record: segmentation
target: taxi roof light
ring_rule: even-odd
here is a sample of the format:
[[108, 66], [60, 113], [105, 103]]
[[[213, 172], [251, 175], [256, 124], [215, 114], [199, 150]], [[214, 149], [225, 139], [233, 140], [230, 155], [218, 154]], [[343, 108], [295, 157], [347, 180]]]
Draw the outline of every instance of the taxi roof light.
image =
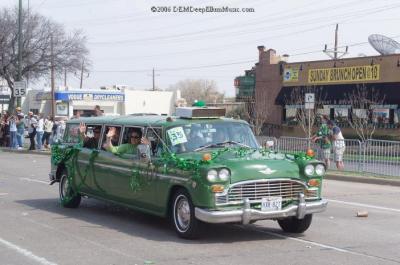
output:
[[177, 108], [176, 109], [176, 116], [182, 118], [190, 118], [188, 119], [195, 118], [217, 118], [225, 116], [226, 112], [226, 109], [222, 108], [206, 107], [179, 107]]

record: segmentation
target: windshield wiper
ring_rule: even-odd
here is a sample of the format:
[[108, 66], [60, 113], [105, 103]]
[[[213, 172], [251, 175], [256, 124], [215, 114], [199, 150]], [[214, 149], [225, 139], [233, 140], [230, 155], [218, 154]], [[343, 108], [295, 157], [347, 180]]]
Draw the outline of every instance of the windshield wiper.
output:
[[212, 147], [216, 147], [227, 144], [233, 144], [243, 146], [241, 147], [251, 148], [250, 146], [234, 141], [226, 141], [224, 142], [218, 143], [214, 143], [207, 145], [201, 146], [198, 148], [194, 149], [195, 152], [198, 151], [208, 148]]

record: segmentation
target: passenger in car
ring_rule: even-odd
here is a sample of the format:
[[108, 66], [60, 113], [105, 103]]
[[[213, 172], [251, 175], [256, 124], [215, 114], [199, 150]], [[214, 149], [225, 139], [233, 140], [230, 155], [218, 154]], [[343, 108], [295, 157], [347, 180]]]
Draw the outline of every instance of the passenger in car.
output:
[[81, 138], [83, 142], [83, 146], [84, 148], [97, 149], [101, 134], [101, 127], [99, 126], [95, 126], [93, 129], [93, 137], [89, 137], [87, 132], [87, 128], [85, 123], [80, 123], [79, 127], [80, 135]]
[[138, 150], [138, 145], [142, 144], [147, 145], [151, 144], [150, 143], [146, 138], [142, 136], [142, 132], [140, 129], [136, 129], [132, 130], [129, 136], [129, 138], [128, 143], [122, 144], [118, 146], [114, 146], [112, 142], [113, 137], [116, 133], [116, 128], [114, 127], [110, 127], [108, 132], [106, 136], [106, 141], [104, 145], [103, 146], [106, 150], [111, 152], [112, 153], [117, 155], [130, 154], [137, 154]]

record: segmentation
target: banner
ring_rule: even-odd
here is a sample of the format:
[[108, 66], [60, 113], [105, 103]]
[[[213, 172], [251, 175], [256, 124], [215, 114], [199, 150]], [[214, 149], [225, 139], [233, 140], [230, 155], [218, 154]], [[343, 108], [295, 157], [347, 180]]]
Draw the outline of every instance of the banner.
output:
[[372, 81], [376, 81], [380, 79], [380, 64], [374, 65], [355, 66], [347, 67], [338, 67], [332, 68], [314, 69], [310, 69], [308, 73], [308, 83], [314, 84], [317, 83], [340, 83], [355, 82]]
[[283, 82], [297, 82], [299, 79], [299, 68], [286, 68], [284, 69]]

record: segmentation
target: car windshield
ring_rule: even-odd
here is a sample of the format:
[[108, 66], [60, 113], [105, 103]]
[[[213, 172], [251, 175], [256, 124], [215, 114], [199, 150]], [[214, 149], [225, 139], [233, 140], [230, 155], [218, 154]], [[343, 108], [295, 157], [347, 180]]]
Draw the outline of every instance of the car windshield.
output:
[[258, 144], [250, 128], [247, 124], [235, 122], [229, 122], [225, 121], [213, 122], [202, 122], [167, 128], [167, 142], [171, 151], [175, 153], [182, 153], [202, 150], [208, 148], [214, 148], [230, 146], [235, 146], [239, 147], [242, 146], [252, 148], [259, 148]]

